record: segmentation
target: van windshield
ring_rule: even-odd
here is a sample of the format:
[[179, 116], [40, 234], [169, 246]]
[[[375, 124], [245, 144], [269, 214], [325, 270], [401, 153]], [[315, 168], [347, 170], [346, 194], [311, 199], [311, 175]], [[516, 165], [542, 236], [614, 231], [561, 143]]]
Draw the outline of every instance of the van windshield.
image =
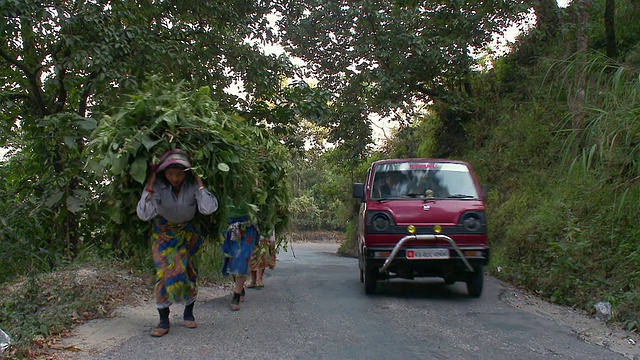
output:
[[478, 194], [473, 179], [469, 170], [464, 164], [452, 163], [399, 162], [379, 164], [373, 169], [373, 184], [370, 198], [374, 200], [391, 199], [425, 198], [438, 199], [478, 199]]

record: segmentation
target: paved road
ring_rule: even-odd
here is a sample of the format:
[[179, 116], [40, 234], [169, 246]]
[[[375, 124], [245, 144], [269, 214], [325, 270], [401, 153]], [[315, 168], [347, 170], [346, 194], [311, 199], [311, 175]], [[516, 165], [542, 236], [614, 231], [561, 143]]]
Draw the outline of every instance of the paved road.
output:
[[173, 325], [170, 333], [163, 338], [151, 338], [147, 332], [136, 335], [114, 350], [94, 358], [100, 359], [387, 359], [625, 359], [611, 350], [582, 342], [570, 330], [551, 321], [514, 308], [498, 299], [503, 286], [493, 278], [486, 278], [483, 296], [479, 299], [468, 298], [463, 282], [448, 287], [437, 280], [397, 281], [379, 284], [376, 296], [364, 296], [355, 259], [335, 256], [337, 244], [297, 243], [288, 252], [280, 254], [276, 269], [267, 273], [264, 290], [249, 290], [241, 311], [231, 312], [228, 307], [228, 297], [199, 302], [196, 309], [199, 325], [198, 329], [186, 329], [178, 323]]

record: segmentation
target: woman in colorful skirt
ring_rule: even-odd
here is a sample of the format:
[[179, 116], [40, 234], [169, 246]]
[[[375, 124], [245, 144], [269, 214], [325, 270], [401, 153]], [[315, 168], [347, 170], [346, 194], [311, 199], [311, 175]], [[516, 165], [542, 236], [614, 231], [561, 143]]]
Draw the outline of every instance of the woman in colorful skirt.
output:
[[222, 251], [224, 255], [224, 261], [222, 269], [222, 275], [232, 275], [234, 279], [234, 288], [230, 305], [230, 309], [234, 311], [240, 310], [240, 302], [244, 302], [245, 292], [244, 286], [249, 270], [249, 261], [251, 257], [255, 243], [259, 235], [257, 227], [248, 220], [246, 205], [236, 207], [230, 199], [229, 204], [229, 226], [227, 230], [223, 232], [224, 241], [222, 245]]
[[260, 236], [259, 242], [254, 248], [249, 264], [250, 274], [250, 282], [247, 288], [261, 289], [264, 287], [263, 280], [263, 276], [266, 268], [274, 269], [276, 262], [276, 246], [275, 235], [272, 231], [271, 236], [266, 237]]
[[191, 223], [197, 211], [205, 215], [211, 214], [218, 209], [218, 200], [204, 185], [202, 179], [190, 171], [191, 165], [189, 157], [184, 151], [177, 149], [166, 152], [161, 158], [157, 167], [153, 166], [137, 207], [137, 216], [144, 221], [152, 220], [153, 226], [153, 257], [156, 270], [155, 297], [160, 319], [159, 325], [150, 334], [155, 337], [160, 337], [168, 333], [170, 328], [170, 307], [174, 302], [185, 305], [183, 316], [184, 324], [187, 328], [197, 328], [193, 310], [198, 291], [198, 267], [202, 240], [199, 229]]

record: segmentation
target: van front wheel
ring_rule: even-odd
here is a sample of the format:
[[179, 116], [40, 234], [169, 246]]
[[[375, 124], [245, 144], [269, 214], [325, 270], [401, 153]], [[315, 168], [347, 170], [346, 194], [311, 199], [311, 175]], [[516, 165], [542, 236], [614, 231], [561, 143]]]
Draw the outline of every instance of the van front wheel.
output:
[[469, 295], [473, 297], [480, 297], [482, 293], [483, 287], [483, 279], [484, 275], [482, 266], [476, 266], [473, 273], [468, 274], [468, 277], [466, 281], [467, 289]]
[[374, 294], [376, 289], [379, 271], [377, 267], [369, 267], [365, 265], [363, 273], [364, 277], [364, 286], [365, 294], [370, 295]]

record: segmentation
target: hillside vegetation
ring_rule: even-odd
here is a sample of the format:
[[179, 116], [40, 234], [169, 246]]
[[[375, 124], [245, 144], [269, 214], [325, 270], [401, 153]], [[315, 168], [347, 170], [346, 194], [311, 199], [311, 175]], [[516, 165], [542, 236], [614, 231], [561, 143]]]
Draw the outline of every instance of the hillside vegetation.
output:
[[[585, 54], [564, 58], [566, 43], [560, 34], [552, 38], [531, 34], [520, 43], [511, 56], [496, 63], [493, 71], [479, 79], [478, 94], [483, 100], [479, 101], [478, 118], [470, 124], [467, 150], [462, 155], [474, 164], [482, 179], [490, 188], [488, 199], [490, 235], [493, 251], [492, 270], [496, 276], [531, 290], [555, 302], [583, 308], [593, 313], [593, 305], [601, 300], [612, 303], [614, 320], [624, 323], [628, 329], [638, 329], [640, 318], [640, 91], [640, 47], [636, 35], [640, 25], [631, 17], [617, 16], [621, 48], [618, 57], [606, 57], [604, 34], [600, 30], [604, 20], [600, 15], [590, 19], [589, 43], [594, 46]], [[625, 12], [639, 14], [640, 8], [619, 2], [618, 14]], [[574, 97], [584, 93], [584, 102], [577, 103]]]
[[594, 52], [580, 71], [587, 77], [584, 128], [571, 127], [573, 113], [567, 110], [566, 94], [561, 89], [566, 76], [575, 76], [577, 59], [565, 61], [537, 58], [534, 66], [520, 68], [516, 60], [497, 65], [496, 76], [511, 76], [525, 80], [513, 85], [515, 91], [498, 94], [495, 103], [482, 109], [484, 122], [476, 124], [471, 136], [480, 142], [465, 153], [465, 157], [474, 163], [482, 178], [490, 187], [489, 198], [491, 240], [494, 251], [493, 264], [504, 269], [498, 276], [539, 293], [553, 301], [593, 310], [592, 305], [600, 300], [612, 302], [616, 320], [625, 321], [629, 328], [637, 328], [640, 294], [638, 268], [640, 257], [639, 235], [640, 173], [639, 162], [640, 128], [637, 65], [617, 63]]

